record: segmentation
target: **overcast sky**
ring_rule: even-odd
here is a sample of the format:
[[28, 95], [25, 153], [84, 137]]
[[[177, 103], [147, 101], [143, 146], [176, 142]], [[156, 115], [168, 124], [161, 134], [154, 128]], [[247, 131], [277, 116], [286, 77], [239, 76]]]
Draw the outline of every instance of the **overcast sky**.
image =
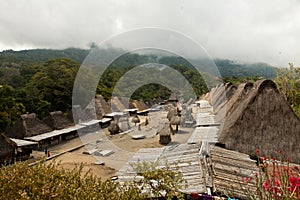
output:
[[277, 66], [287, 66], [290, 61], [300, 66], [300, 0], [211, 0], [207, 1], [201, 0], [134, 0], [63, 0], [0, 0], [0, 50], [11, 49], [18, 50], [36, 48], [56, 48], [78, 47], [87, 48], [91, 42], [100, 42], [120, 33], [143, 27], [160, 27], [175, 30], [195, 40], [205, 48], [211, 57], [218, 58], [227, 58], [239, 61], [254, 62], [265, 62]]

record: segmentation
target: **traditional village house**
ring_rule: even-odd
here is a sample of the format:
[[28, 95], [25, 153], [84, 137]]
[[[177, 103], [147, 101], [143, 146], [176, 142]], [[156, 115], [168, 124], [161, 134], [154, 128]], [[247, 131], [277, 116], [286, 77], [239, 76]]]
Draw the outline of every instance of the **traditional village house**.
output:
[[50, 112], [48, 116], [43, 119], [43, 122], [53, 129], [56, 130], [58, 130], [63, 129], [67, 127], [72, 126], [74, 125], [71, 120], [66, 117], [61, 111], [53, 111], [55, 112]]
[[11, 140], [6, 136], [4, 134], [0, 134], [0, 166], [2, 165], [6, 165], [13, 164], [15, 160], [16, 156], [16, 154], [17, 144]]
[[[300, 139], [300, 120], [295, 114], [283, 95], [279, 91], [273, 81], [269, 80], [259, 80], [253, 84], [251, 83], [242, 83], [236, 90], [223, 107], [226, 108], [226, 114], [224, 123], [220, 131], [218, 140], [220, 144], [224, 145], [226, 148], [248, 154], [254, 157], [256, 156], [256, 149], [260, 150], [262, 156], [267, 156], [280, 157], [278, 150], [284, 150], [287, 157], [289, 157], [291, 162], [299, 163], [300, 159], [300, 151], [299, 147]], [[216, 99], [216, 93], [210, 95], [212, 99]], [[217, 113], [217, 117], [222, 109], [218, 108], [219, 112]], [[217, 100], [212, 101], [217, 103]], [[219, 89], [216, 87], [215, 91]]]
[[7, 136], [11, 138], [22, 139], [26, 137], [29, 137], [38, 135], [52, 131], [53, 129], [36, 117], [36, 114], [32, 113], [33, 114], [27, 114], [21, 115], [20, 119], [19, 119], [10, 127], [6, 133], [6, 137]]

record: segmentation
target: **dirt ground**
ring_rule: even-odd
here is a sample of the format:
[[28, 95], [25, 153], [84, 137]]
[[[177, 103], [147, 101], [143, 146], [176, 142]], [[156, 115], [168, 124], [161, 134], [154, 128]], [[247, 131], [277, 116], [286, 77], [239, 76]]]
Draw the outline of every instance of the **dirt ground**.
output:
[[[160, 116], [158, 114], [151, 116], [151, 121], [149, 125], [143, 126], [139, 129], [132, 124], [131, 125], [133, 130], [125, 134], [119, 134], [111, 136], [109, 134], [107, 128], [102, 130], [103, 134], [94, 133], [70, 140], [64, 143], [48, 148], [51, 152], [51, 156], [64, 152], [67, 152], [46, 162], [53, 162], [51, 161], [59, 162], [61, 167], [65, 169], [72, 169], [81, 164], [83, 165], [83, 174], [89, 171], [92, 174], [102, 178], [104, 180], [114, 176], [117, 171], [141, 148], [148, 148], [163, 147], [163, 145], [159, 144], [159, 135], [156, 135], [158, 123], [164, 122], [166, 113]], [[193, 128], [185, 128], [179, 127], [179, 132], [172, 136], [172, 142], [168, 145], [183, 143], [187, 141], [193, 130]], [[91, 149], [112, 150], [114, 153], [108, 156], [96, 156], [83, 154], [83, 152]], [[145, 139], [135, 140], [131, 138], [132, 135], [143, 134], [147, 135]], [[34, 154], [35, 159], [40, 158], [45, 156], [44, 152], [35, 151]], [[84, 147], [79, 148], [73, 151], [67, 151], [86, 143], [89, 144]], [[104, 165], [96, 165], [95, 161], [104, 162]], [[146, 119], [142, 117], [142, 122]], [[104, 142], [96, 142], [99, 140]]]

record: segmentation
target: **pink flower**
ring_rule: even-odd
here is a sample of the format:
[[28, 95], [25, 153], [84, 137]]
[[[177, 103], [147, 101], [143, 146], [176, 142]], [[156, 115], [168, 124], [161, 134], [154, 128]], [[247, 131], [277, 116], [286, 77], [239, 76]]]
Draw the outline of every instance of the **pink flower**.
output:
[[260, 152], [258, 148], [256, 149], [256, 153], [259, 157], [260, 153]]

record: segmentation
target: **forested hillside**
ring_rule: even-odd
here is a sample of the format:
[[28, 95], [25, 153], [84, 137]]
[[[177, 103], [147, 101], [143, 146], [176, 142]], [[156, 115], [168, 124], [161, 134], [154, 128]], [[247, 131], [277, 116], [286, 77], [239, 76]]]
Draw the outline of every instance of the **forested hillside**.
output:
[[[71, 109], [73, 84], [80, 65], [88, 54], [89, 50], [70, 48], [62, 50], [52, 50], [42, 49], [18, 51], [11, 51], [11, 50], [0, 52], [0, 132], [4, 131], [22, 114], [26, 112], [35, 112], [41, 119], [50, 111], [60, 110], [65, 112]], [[178, 57], [149, 54], [125, 53], [114, 61], [104, 73], [99, 82], [96, 92], [103, 95], [106, 100], [109, 99], [117, 82], [125, 73], [139, 65], [147, 63], [160, 63], [169, 66], [182, 74], [192, 87], [196, 95], [201, 95], [209, 91], [203, 79], [203, 75], [208, 76], [207, 80], [215, 80], [214, 74], [209, 74], [208, 60], [195, 60], [193, 61], [201, 71], [201, 74], [189, 63], [185, 59]], [[230, 77], [238, 77], [242, 78], [251, 76], [269, 78], [274, 77], [275, 69], [265, 64], [253, 64], [241, 65], [229, 60], [216, 60], [216, 63], [222, 75]], [[158, 97], [164, 99], [168, 98], [171, 92], [168, 88], [157, 84], [148, 84], [137, 89], [131, 96], [134, 99], [141, 99], [147, 101]], [[99, 51], [104, 55], [113, 57], [124, 50], [118, 49], [107, 49]], [[140, 71], [136, 71], [135, 77], [143, 77], [147, 79], [146, 73], [155, 73], [148, 70], [150, 72]], [[131, 78], [132, 83], [136, 83], [135, 78]], [[166, 78], [172, 81], [172, 77]], [[165, 72], [161, 71], [162, 75]], [[170, 76], [168, 72], [165, 73]]]

